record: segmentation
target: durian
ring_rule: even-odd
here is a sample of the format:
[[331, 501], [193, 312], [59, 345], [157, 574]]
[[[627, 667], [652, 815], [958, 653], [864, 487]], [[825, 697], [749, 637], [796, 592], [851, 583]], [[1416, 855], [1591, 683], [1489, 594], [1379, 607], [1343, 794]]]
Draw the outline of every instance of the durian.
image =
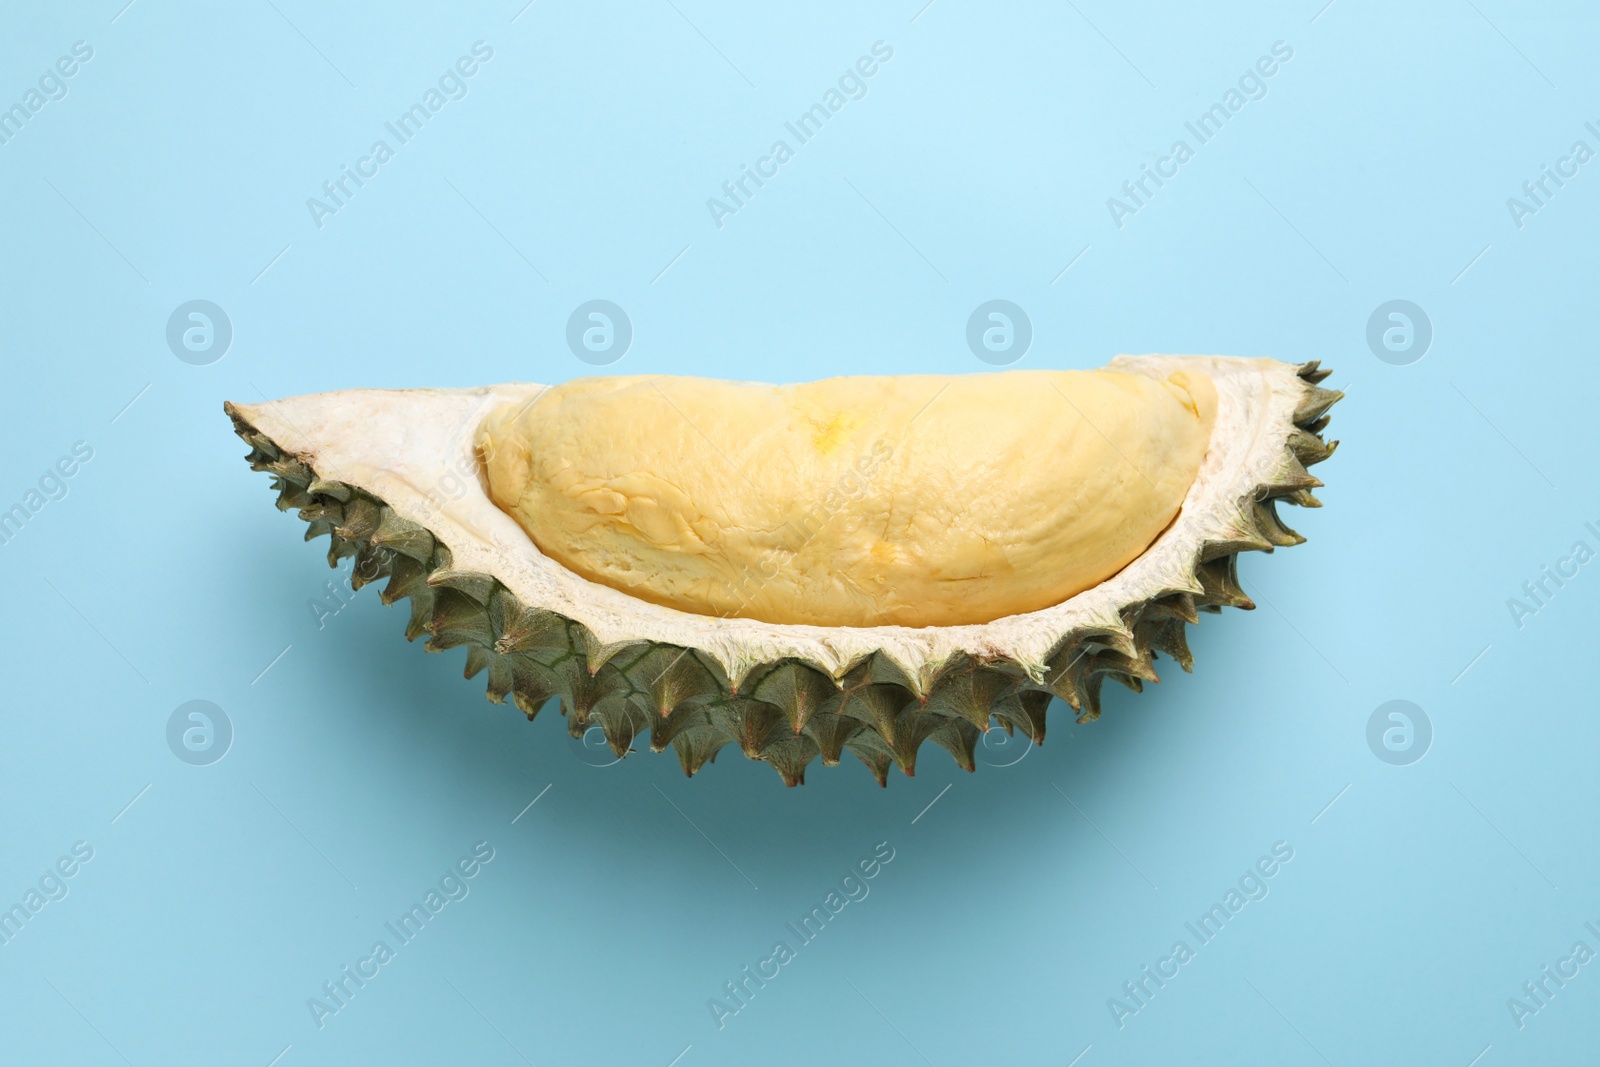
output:
[[642, 741], [658, 752], [671, 745], [691, 776], [731, 741], [796, 786], [813, 760], [836, 766], [848, 751], [885, 784], [891, 766], [913, 775], [921, 743], [931, 740], [971, 771], [982, 734], [994, 727], [1042, 744], [1049, 699], [1059, 696], [1083, 723], [1098, 718], [1106, 678], [1140, 691], [1159, 652], [1191, 669], [1184, 629], [1202, 611], [1254, 606], [1236, 580], [1237, 553], [1303, 542], [1277, 515], [1278, 502], [1317, 507], [1310, 467], [1334, 451], [1322, 436], [1335, 400], [1319, 365], [1224, 357], [1122, 356], [1098, 372], [1015, 371], [959, 376], [854, 377], [788, 387], [668, 377], [621, 377], [457, 390], [355, 390], [226, 407], [256, 469], [272, 472], [280, 509], [298, 508], [310, 538], [330, 536], [329, 565], [353, 556], [352, 585], [388, 578], [382, 600], [411, 599], [407, 639], [426, 635], [429, 652], [465, 645], [467, 678], [487, 670], [489, 700], [510, 700], [530, 718], [555, 697], [575, 738], [598, 726], [619, 759]]

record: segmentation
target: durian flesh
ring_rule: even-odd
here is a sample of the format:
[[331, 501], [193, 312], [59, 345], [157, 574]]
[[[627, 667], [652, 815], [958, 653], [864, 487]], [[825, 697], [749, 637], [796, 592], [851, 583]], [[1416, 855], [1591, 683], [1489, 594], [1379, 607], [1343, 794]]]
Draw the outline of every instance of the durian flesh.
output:
[[688, 612], [827, 626], [935, 626], [977, 623], [1049, 607], [1101, 582], [1137, 557], [1174, 518], [1205, 454], [1217, 402], [1209, 377], [1178, 371], [1164, 379], [1135, 373], [1042, 370], [953, 376], [849, 377], [787, 387], [680, 377], [583, 378], [492, 410], [474, 438], [491, 498], [518, 521], [541, 551], [585, 578]]
[[[281, 509], [296, 508], [310, 525], [305, 537], [330, 536], [329, 563], [354, 556], [353, 584], [387, 577], [384, 602], [410, 597], [409, 639], [427, 634], [429, 651], [466, 646], [468, 677], [488, 670], [490, 700], [510, 699], [530, 717], [557, 696], [574, 737], [599, 727], [619, 757], [634, 747], [673, 748], [691, 775], [731, 741], [797, 785], [811, 760], [833, 765], [850, 752], [884, 782], [891, 767], [913, 774], [921, 743], [932, 740], [970, 770], [981, 733], [995, 726], [1043, 742], [1046, 704], [1058, 696], [1084, 721], [1097, 717], [1106, 678], [1140, 690], [1160, 652], [1190, 669], [1184, 630], [1200, 610], [1253, 606], [1236, 580], [1236, 555], [1304, 540], [1277, 520], [1278, 501], [1320, 507], [1310, 490], [1321, 484], [1305, 470], [1334, 450], [1321, 436], [1338, 393], [1318, 386], [1328, 371], [1261, 358], [1121, 356], [1106, 369], [1163, 383], [1181, 380], [1198, 413], [1207, 383], [1216, 402], [1203, 456], [1187, 480], [1177, 513], [1132, 560], [1104, 580], [1035, 610], [951, 625], [815, 625], [688, 611], [589, 579], [546, 553], [492, 497], [475, 446], [488, 418], [507, 404], [535, 408], [546, 386], [519, 384], [463, 390], [360, 390], [304, 396], [255, 405], [225, 405], [256, 469], [273, 472]], [[937, 429], [946, 397], [938, 397], [917, 420]], [[763, 477], [779, 457], [751, 457]], [[1151, 437], [1148, 419], [1132, 424]]]

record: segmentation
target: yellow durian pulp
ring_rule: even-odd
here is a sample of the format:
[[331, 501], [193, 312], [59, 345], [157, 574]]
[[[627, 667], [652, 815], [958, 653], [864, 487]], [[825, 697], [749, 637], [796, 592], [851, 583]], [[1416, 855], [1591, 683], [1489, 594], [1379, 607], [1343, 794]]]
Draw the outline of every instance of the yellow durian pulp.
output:
[[1207, 450], [1218, 402], [1208, 376], [1179, 370], [1163, 378], [1124, 372], [1034, 370], [951, 376], [846, 377], [786, 386], [680, 377], [634, 376], [578, 379], [492, 411], [477, 429], [475, 443], [492, 501], [517, 521], [541, 552], [583, 577], [654, 603], [704, 615], [826, 626], [943, 626], [978, 623], [1049, 607], [1106, 580], [1143, 553], [1177, 515]]

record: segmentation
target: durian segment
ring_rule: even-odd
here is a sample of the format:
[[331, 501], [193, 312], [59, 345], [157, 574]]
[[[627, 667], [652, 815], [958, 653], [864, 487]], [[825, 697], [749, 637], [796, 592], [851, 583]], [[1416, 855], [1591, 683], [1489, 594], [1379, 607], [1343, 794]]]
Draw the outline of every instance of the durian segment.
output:
[[541, 551], [577, 574], [654, 603], [700, 614], [829, 626], [938, 626], [977, 623], [1049, 607], [1097, 584], [1137, 558], [1174, 518], [1205, 454], [1216, 409], [1216, 392], [1205, 375], [1040, 370], [949, 376], [846, 377], [788, 386], [657, 376], [578, 379], [491, 411], [474, 438], [492, 500], [515, 519]]
[[1274, 540], [1259, 526], [1265, 501], [1321, 506], [1309, 490], [1322, 484], [1304, 469], [1329, 457], [1337, 443], [1323, 441], [1328, 407], [1343, 395], [1317, 386], [1330, 374], [1314, 362], [1296, 366], [1260, 359], [1119, 356], [1111, 368], [1161, 378], [1178, 371], [1204, 374], [1216, 388], [1217, 414], [1210, 447], [1177, 519], [1146, 552], [1112, 579], [1050, 608], [977, 626], [830, 628], [711, 618], [661, 607], [583, 579], [540, 554], [512, 520], [494, 506], [478, 479], [471, 439], [483, 418], [503, 402], [535, 398], [543, 386], [520, 385], [471, 390], [361, 391], [304, 396], [260, 405], [225, 405], [256, 469], [272, 473], [280, 509], [296, 508], [308, 525], [306, 539], [329, 535], [329, 566], [353, 555], [363, 582], [387, 578], [383, 602], [410, 598], [407, 640], [427, 634], [429, 650], [465, 645], [468, 677], [487, 668], [490, 700], [512, 699], [530, 719], [555, 696], [575, 737], [598, 727], [619, 755], [648, 733], [651, 748], [673, 747], [691, 776], [730, 742], [773, 766], [790, 786], [800, 783], [811, 758], [833, 766], [848, 751], [884, 785], [892, 767], [911, 774], [921, 741], [933, 740], [969, 769], [980, 726], [999, 727], [1043, 743], [1046, 703], [1059, 696], [1084, 722], [1098, 717], [1107, 677], [1136, 690], [1154, 677], [1153, 660], [1160, 651], [1191, 667], [1183, 626], [1226, 605], [1253, 607], [1237, 581], [1236, 554], [1247, 549], [1273, 550]]

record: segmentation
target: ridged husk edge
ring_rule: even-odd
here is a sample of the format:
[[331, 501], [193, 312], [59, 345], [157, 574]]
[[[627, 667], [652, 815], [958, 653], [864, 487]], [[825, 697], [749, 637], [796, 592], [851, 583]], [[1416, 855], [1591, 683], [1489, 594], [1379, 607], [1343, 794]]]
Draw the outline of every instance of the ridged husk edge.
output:
[[1193, 666], [1184, 631], [1203, 612], [1255, 607], [1236, 578], [1238, 553], [1303, 543], [1276, 515], [1278, 502], [1320, 508], [1311, 490], [1323, 484], [1305, 470], [1330, 456], [1338, 443], [1323, 440], [1328, 410], [1343, 394], [1318, 386], [1330, 373], [1314, 361], [1293, 368], [1305, 388], [1283, 445], [1287, 455], [1239, 506], [1238, 536], [1201, 544], [1191, 581], [1123, 607], [1120, 625], [1073, 629], [1040, 664], [958, 651], [914, 676], [881, 651], [863, 655], [839, 669], [793, 656], [753, 665], [732, 683], [719, 661], [699, 649], [652, 642], [602, 642], [582, 623], [540, 606], [524, 605], [494, 574], [454, 568], [452, 550], [433, 531], [406, 518], [360, 486], [322, 479], [304, 455], [291, 454], [258, 428], [233, 403], [224, 403], [254, 470], [271, 472], [279, 510], [295, 509], [308, 526], [305, 540], [328, 535], [330, 568], [351, 557], [354, 589], [385, 578], [381, 601], [410, 600], [407, 640], [425, 636], [427, 652], [466, 647], [466, 678], [488, 671], [487, 698], [499, 704], [508, 698], [531, 720], [551, 699], [558, 699], [570, 735], [580, 739], [597, 726], [619, 760], [643, 737], [654, 752], [673, 747], [686, 774], [693, 775], [729, 743], [775, 768], [788, 786], [801, 785], [812, 760], [836, 766], [848, 751], [885, 786], [891, 766], [913, 776], [921, 743], [932, 740], [968, 771], [975, 770], [980, 739], [994, 725], [1035, 745], [1044, 743], [1047, 705], [1056, 696], [1072, 708], [1080, 724], [1099, 718], [1103, 683], [1113, 680], [1137, 692], [1157, 677], [1153, 661], [1163, 652], [1187, 671]]

